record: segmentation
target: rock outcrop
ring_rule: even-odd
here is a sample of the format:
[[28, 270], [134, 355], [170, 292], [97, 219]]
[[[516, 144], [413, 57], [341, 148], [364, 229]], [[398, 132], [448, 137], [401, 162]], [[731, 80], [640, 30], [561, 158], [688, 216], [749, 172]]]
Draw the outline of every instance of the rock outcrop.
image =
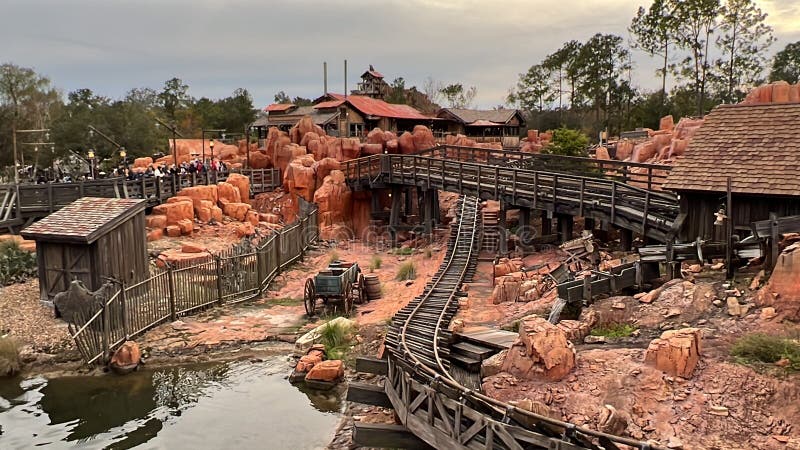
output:
[[338, 170], [333, 170], [324, 180], [321, 187], [314, 194], [313, 200], [319, 207], [319, 217], [320, 237], [325, 240], [338, 239], [349, 237], [349, 230], [348, 223], [352, 210], [351, 192], [345, 181], [344, 173]]
[[768, 281], [758, 292], [755, 299], [758, 306], [763, 307], [773, 307], [776, 313], [792, 321], [800, 321], [800, 243], [796, 243], [787, 247], [778, 257], [776, 264]]
[[344, 371], [343, 362], [340, 360], [327, 360], [315, 364], [308, 372], [305, 377], [306, 380], [329, 382], [334, 382], [340, 380], [344, 375]]
[[701, 331], [696, 328], [685, 328], [683, 329], [665, 331], [660, 338], [652, 340], [645, 354], [645, 362], [668, 374], [690, 379], [700, 359], [701, 345]]
[[520, 322], [519, 336], [510, 349], [502, 366], [502, 371], [507, 372], [520, 379], [557, 381], [562, 379], [574, 369], [576, 354], [574, 347], [563, 331], [543, 318], [535, 316], [527, 316]]

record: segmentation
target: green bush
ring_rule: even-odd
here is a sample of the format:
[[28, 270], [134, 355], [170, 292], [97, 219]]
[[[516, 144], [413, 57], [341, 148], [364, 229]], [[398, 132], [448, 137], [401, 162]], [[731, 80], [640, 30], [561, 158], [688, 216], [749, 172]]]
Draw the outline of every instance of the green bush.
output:
[[607, 338], [618, 338], [631, 336], [637, 328], [634, 325], [625, 323], [609, 323], [597, 327], [591, 330], [590, 334], [594, 336], [603, 336]]
[[376, 270], [380, 268], [382, 264], [382, 260], [380, 256], [378, 255], [373, 255], [369, 267], [372, 270]]
[[35, 254], [29, 252], [21, 249], [16, 241], [5, 241], [0, 244], [0, 284], [5, 285], [26, 280], [25, 279], [36, 275], [36, 259]]
[[0, 377], [11, 376], [19, 372], [20, 368], [19, 349], [18, 345], [15, 340], [7, 336], [2, 336], [0, 339]]
[[415, 264], [411, 261], [407, 261], [400, 266], [397, 273], [396, 280], [401, 281], [410, 280], [414, 280], [416, 277], [416, 269]]
[[344, 359], [348, 352], [352, 343], [352, 328], [341, 323], [334, 323], [330, 321], [325, 324], [320, 333], [320, 341], [325, 347], [326, 357], [329, 359]]
[[414, 249], [410, 247], [400, 247], [402, 248], [397, 248], [392, 251], [393, 255], [406, 256], [411, 255], [414, 253]]
[[754, 333], [742, 337], [735, 342], [731, 349], [731, 354], [738, 363], [745, 364], [772, 364], [786, 358], [789, 362], [788, 369], [796, 371], [800, 369], [800, 345], [797, 341], [781, 336], [768, 335], [761, 333]]
[[582, 131], [562, 127], [553, 131], [553, 135], [551, 143], [541, 151], [543, 153], [570, 156], [587, 156], [587, 150], [589, 146], [589, 139]]

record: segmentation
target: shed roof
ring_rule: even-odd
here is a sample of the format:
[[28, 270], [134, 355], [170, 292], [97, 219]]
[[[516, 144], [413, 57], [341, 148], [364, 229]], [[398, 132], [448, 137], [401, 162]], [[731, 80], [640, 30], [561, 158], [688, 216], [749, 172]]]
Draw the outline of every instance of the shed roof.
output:
[[727, 176], [732, 177], [732, 192], [747, 194], [788, 195], [800, 195], [800, 103], [749, 104], [723, 105], [716, 108], [706, 116], [705, 121], [693, 138], [683, 157], [679, 158], [670, 172], [664, 187], [671, 190], [690, 191], [727, 192]]
[[271, 126], [291, 124], [292, 125], [300, 121], [303, 117], [307, 115], [311, 117], [315, 124], [322, 126], [330, 122], [339, 115], [339, 111], [329, 111], [325, 112], [317, 110], [312, 106], [302, 106], [286, 114], [272, 115], [268, 115], [268, 125]]
[[45, 241], [90, 244], [146, 208], [146, 200], [135, 199], [84, 197], [75, 201], [24, 229], [21, 234], [24, 238]]
[[381, 100], [365, 96], [355, 95], [349, 95], [345, 101], [349, 103], [352, 107], [366, 115], [399, 119], [431, 120], [432, 118], [424, 115], [414, 108], [408, 105], [396, 104], [391, 104]]
[[477, 125], [488, 122], [497, 125], [503, 125], [512, 120], [514, 116], [519, 114], [519, 110], [513, 109], [481, 110], [453, 108], [444, 108], [438, 111], [437, 117], [441, 117], [448, 114], [464, 124]]
[[265, 109], [266, 112], [284, 112], [289, 110], [290, 109], [295, 107], [295, 105], [291, 103], [286, 103], [280, 104], [275, 103], [268, 105]]

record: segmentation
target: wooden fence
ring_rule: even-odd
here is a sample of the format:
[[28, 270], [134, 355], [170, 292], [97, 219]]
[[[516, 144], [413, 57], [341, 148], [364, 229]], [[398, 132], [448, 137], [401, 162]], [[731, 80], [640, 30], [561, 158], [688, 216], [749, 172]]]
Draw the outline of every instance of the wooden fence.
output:
[[[158, 204], [173, 196], [177, 195], [181, 189], [194, 186], [215, 184], [227, 179], [228, 173], [212, 172], [205, 172], [161, 177], [149, 177], [133, 180], [127, 180], [121, 177], [69, 183], [23, 184], [0, 185], [0, 228], [22, 224], [26, 221], [45, 216], [69, 204], [77, 199], [85, 196], [147, 199], [150, 206]], [[272, 191], [282, 183], [279, 169], [243, 169], [231, 173], [239, 173], [249, 177], [253, 194]]]
[[219, 305], [233, 304], [259, 297], [277, 275], [289, 265], [301, 258], [311, 243], [318, 239], [318, 211], [315, 207], [309, 213], [280, 231], [263, 238], [255, 244], [247, 240], [223, 253], [211, 255], [201, 261], [167, 266], [149, 278], [130, 286], [115, 283], [107, 299], [88, 312], [75, 314], [69, 325], [69, 331], [85, 361], [89, 364], [105, 364], [114, 350], [125, 341], [135, 337], [160, 324]]

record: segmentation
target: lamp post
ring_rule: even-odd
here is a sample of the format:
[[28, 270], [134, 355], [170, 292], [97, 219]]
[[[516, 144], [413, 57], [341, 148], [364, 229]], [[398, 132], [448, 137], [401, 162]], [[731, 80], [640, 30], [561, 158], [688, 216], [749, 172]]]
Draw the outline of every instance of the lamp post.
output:
[[124, 147], [121, 147], [119, 151], [119, 155], [122, 161], [123, 165], [124, 168], [127, 169], [127, 153]]
[[[17, 158], [21, 159], [22, 164], [24, 167], [24, 152], [18, 155], [17, 144], [17, 133], [44, 133], [45, 141], [49, 141], [49, 129], [27, 129], [19, 130], [15, 128], [15, 122], [12, 131], [12, 141], [14, 165], [14, 177], [15, 183], [19, 183], [19, 170], [20, 162]], [[23, 143], [23, 145], [35, 145], [35, 148], [42, 144], [53, 145], [49, 142], [44, 143]]]
[[93, 180], [94, 178], [94, 172], [95, 156], [95, 152], [93, 149], [89, 149], [87, 155], [90, 162], [90, 175]]
[[[227, 130], [223, 129], [201, 129], [202, 152], [202, 159], [205, 164], [205, 135], [212, 133], [221, 133], [222, 139], [225, 139], [225, 134]], [[213, 153], [212, 156], [213, 159]]]
[[211, 160], [215, 159], [214, 158], [214, 148], [215, 142], [213, 138], [211, 138], [209, 144], [211, 155]]

